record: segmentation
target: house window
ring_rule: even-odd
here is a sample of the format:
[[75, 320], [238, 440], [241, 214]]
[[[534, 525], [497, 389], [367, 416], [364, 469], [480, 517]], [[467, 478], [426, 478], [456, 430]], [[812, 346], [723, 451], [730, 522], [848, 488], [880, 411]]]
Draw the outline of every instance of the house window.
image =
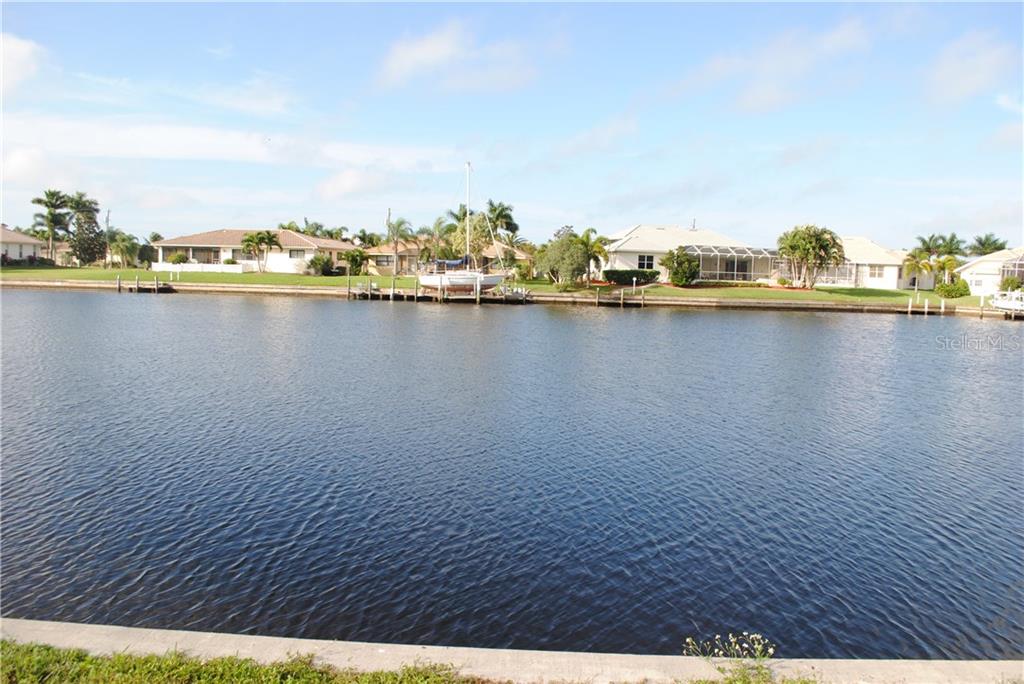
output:
[[870, 265], [869, 268], [869, 278], [882, 278], [884, 273], [884, 267], [880, 265]]
[[982, 280], [975, 280], [971, 282], [974, 287], [981, 287], [983, 283]]
[[654, 269], [654, 255], [638, 255], [638, 269]]
[[232, 258], [236, 261], [256, 261], [256, 256], [250, 252], [243, 251], [242, 249], [232, 249]]
[[389, 266], [393, 264], [393, 256], [389, 255], [383, 255], [374, 257], [374, 261], [375, 265], [380, 266]]
[[305, 250], [297, 250], [291, 249], [293, 250], [289, 250], [289, 258], [294, 259], [305, 259]]

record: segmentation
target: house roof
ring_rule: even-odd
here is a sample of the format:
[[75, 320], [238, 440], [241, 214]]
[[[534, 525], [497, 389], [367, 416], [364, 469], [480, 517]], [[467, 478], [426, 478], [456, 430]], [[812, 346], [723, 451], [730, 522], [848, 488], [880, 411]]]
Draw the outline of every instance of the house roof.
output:
[[24, 244], [37, 245], [41, 246], [46, 244], [45, 242], [26, 234], [8, 229], [5, 225], [0, 227], [0, 242], [11, 244]]
[[982, 265], [990, 263], [1002, 265], [1005, 262], [1024, 258], [1024, 247], [1019, 247], [1001, 250], [972, 259], [963, 265], [955, 269], [957, 273]]
[[613, 236], [614, 242], [606, 248], [608, 252], [626, 251], [631, 252], [651, 252], [656, 253], [667, 252], [685, 245], [703, 245], [721, 247], [736, 247], [745, 248], [750, 246], [742, 242], [713, 231], [674, 225], [639, 224]]
[[[222, 229], [162, 240], [154, 243], [155, 246], [162, 247], [184, 246], [191, 247], [240, 247], [244, 236], [264, 229]], [[354, 245], [350, 241], [310, 236], [287, 229], [279, 229], [269, 231], [276, 234], [283, 248], [314, 248], [344, 250], [354, 249]]]
[[[398, 255], [418, 255], [420, 250], [420, 245], [414, 240], [409, 241], [400, 241], [398, 244]], [[394, 245], [390, 242], [382, 242], [381, 244], [374, 247], [367, 248], [364, 250], [367, 255], [394, 255]]]
[[845, 254], [846, 260], [854, 264], [891, 265], [900, 266], [903, 262], [906, 255], [898, 250], [890, 250], [865, 237], [857, 236], [841, 236], [840, 240]]
[[[513, 248], [506, 245], [501, 245], [501, 256], [504, 258], [507, 251], [510, 250], [514, 251], [516, 260], [532, 260], [532, 255], [519, 248]], [[492, 244], [485, 247], [482, 252], [483, 257], [492, 259], [496, 259], [498, 255], [498, 251], [493, 244]]]

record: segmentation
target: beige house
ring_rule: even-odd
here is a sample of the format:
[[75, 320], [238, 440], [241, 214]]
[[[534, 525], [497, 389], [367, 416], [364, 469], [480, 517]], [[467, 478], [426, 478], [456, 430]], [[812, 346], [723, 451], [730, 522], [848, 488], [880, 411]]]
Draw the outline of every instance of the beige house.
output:
[[[514, 248], [500, 244], [496, 247], [492, 244], [484, 248], [482, 255], [482, 269], [487, 272], [500, 272], [502, 265], [507, 270], [520, 266], [525, 267], [532, 278], [534, 271], [533, 267], [534, 261], [533, 255], [519, 248]], [[510, 263], [509, 256], [514, 257]], [[499, 252], [502, 257], [498, 259]]]
[[6, 224], [0, 224], [0, 249], [5, 261], [12, 260], [33, 260], [47, 256], [47, 243], [24, 233], [8, 229]]
[[[150, 266], [154, 270], [169, 270], [216, 272], [247, 272], [259, 270], [256, 256], [242, 250], [242, 242], [245, 236], [261, 229], [224, 229], [163, 240], [152, 244], [157, 250], [157, 260]], [[286, 229], [269, 231], [276, 234], [281, 244], [281, 249], [273, 248], [266, 258], [266, 271], [278, 273], [305, 273], [309, 262], [316, 254], [327, 254], [341, 270], [345, 268], [343, 253], [355, 248], [352, 242], [311, 236]], [[172, 264], [172, 260], [176, 254], [184, 254], [188, 262], [182, 264]], [[230, 260], [235, 263], [224, 263]]]
[[1006, 249], [975, 258], [955, 270], [958, 275], [967, 282], [972, 296], [986, 296], [991, 295], [999, 291], [1001, 281], [1007, 277], [1014, 276], [1024, 281], [1024, 246], [1013, 249]]
[[390, 242], [363, 249], [368, 258], [366, 267], [369, 274], [374, 275], [385, 276], [415, 273], [420, 270], [420, 263], [421, 245], [415, 240], [398, 242], [398, 251], [397, 271], [395, 267], [395, 246]]

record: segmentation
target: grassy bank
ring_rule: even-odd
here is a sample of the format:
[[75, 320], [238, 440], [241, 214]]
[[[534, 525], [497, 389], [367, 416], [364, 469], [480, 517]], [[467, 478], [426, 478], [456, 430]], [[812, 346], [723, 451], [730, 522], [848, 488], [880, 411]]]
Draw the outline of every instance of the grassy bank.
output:
[[[917, 295], [911, 290], [893, 290], [862, 288], [817, 288], [813, 290], [805, 290], [764, 287], [703, 287], [681, 288], [664, 285], [650, 286], [646, 291], [648, 296], [659, 296], [730, 299], [750, 299], [808, 301], [906, 306], [908, 299], [914, 298], [915, 306], [922, 306], [927, 299], [930, 307], [939, 307], [942, 298], [930, 291], [920, 291]], [[978, 306], [978, 297], [969, 296], [960, 298], [946, 300], [946, 306]]]
[[[345, 670], [315, 663], [312, 657], [296, 657], [286, 662], [263, 665], [252, 660], [231, 657], [203, 660], [180, 653], [172, 653], [161, 656], [139, 656], [124, 654], [97, 657], [82, 650], [57, 648], [38, 644], [23, 644], [4, 639], [0, 645], [0, 679], [6, 684], [23, 684], [48, 682], [79, 683], [117, 682], [121, 684], [182, 683], [226, 684], [235, 682], [313, 684], [498, 684], [494, 681], [460, 674], [450, 666], [428, 665], [407, 666], [399, 670], [368, 672]], [[813, 684], [813, 679], [774, 679], [771, 672], [764, 664], [735, 664], [722, 668], [723, 677], [716, 681], [720, 684]]]
[[[115, 281], [118, 275], [125, 282], [134, 282], [136, 277], [152, 282], [153, 277], [158, 277], [163, 281], [169, 281], [168, 272], [128, 269], [37, 267], [8, 266], [0, 269], [0, 279]], [[223, 273], [183, 272], [180, 279], [181, 283], [201, 283], [255, 285], [314, 286], [348, 287], [348, 276], [319, 276], [296, 274], [268, 273]], [[352, 287], [363, 286], [369, 281], [383, 288], [391, 288], [391, 276], [352, 276]], [[415, 278], [406, 276], [396, 278], [396, 288], [415, 287]]]
[[485, 680], [460, 675], [451, 668], [442, 666], [412, 666], [394, 671], [362, 672], [344, 671], [314, 663], [311, 657], [298, 657], [286, 662], [262, 665], [252, 660], [229, 657], [204, 661], [179, 653], [157, 656], [139, 656], [120, 654], [109, 656], [95, 656], [81, 650], [62, 649], [36, 644], [22, 644], [4, 640], [0, 646], [0, 679], [7, 684], [46, 682], [74, 683], [115, 681], [124, 684], [196, 682], [213, 683], [241, 682], [315, 684], [485, 684]]

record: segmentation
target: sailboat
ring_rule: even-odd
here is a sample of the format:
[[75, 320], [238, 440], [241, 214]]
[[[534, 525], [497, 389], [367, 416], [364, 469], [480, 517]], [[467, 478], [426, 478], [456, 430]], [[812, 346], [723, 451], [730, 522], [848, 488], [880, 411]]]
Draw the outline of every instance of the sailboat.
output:
[[[466, 245], [465, 255], [462, 259], [451, 261], [435, 261], [435, 268], [435, 272], [418, 276], [421, 288], [431, 290], [440, 290], [450, 293], [473, 293], [491, 290], [501, 284], [504, 278], [503, 274], [488, 274], [480, 270], [469, 268], [471, 235], [470, 218], [470, 184], [471, 164], [466, 162], [466, 211], [465, 215]], [[436, 270], [442, 264], [446, 267], [443, 272]], [[455, 266], [454, 270], [448, 269]]]

